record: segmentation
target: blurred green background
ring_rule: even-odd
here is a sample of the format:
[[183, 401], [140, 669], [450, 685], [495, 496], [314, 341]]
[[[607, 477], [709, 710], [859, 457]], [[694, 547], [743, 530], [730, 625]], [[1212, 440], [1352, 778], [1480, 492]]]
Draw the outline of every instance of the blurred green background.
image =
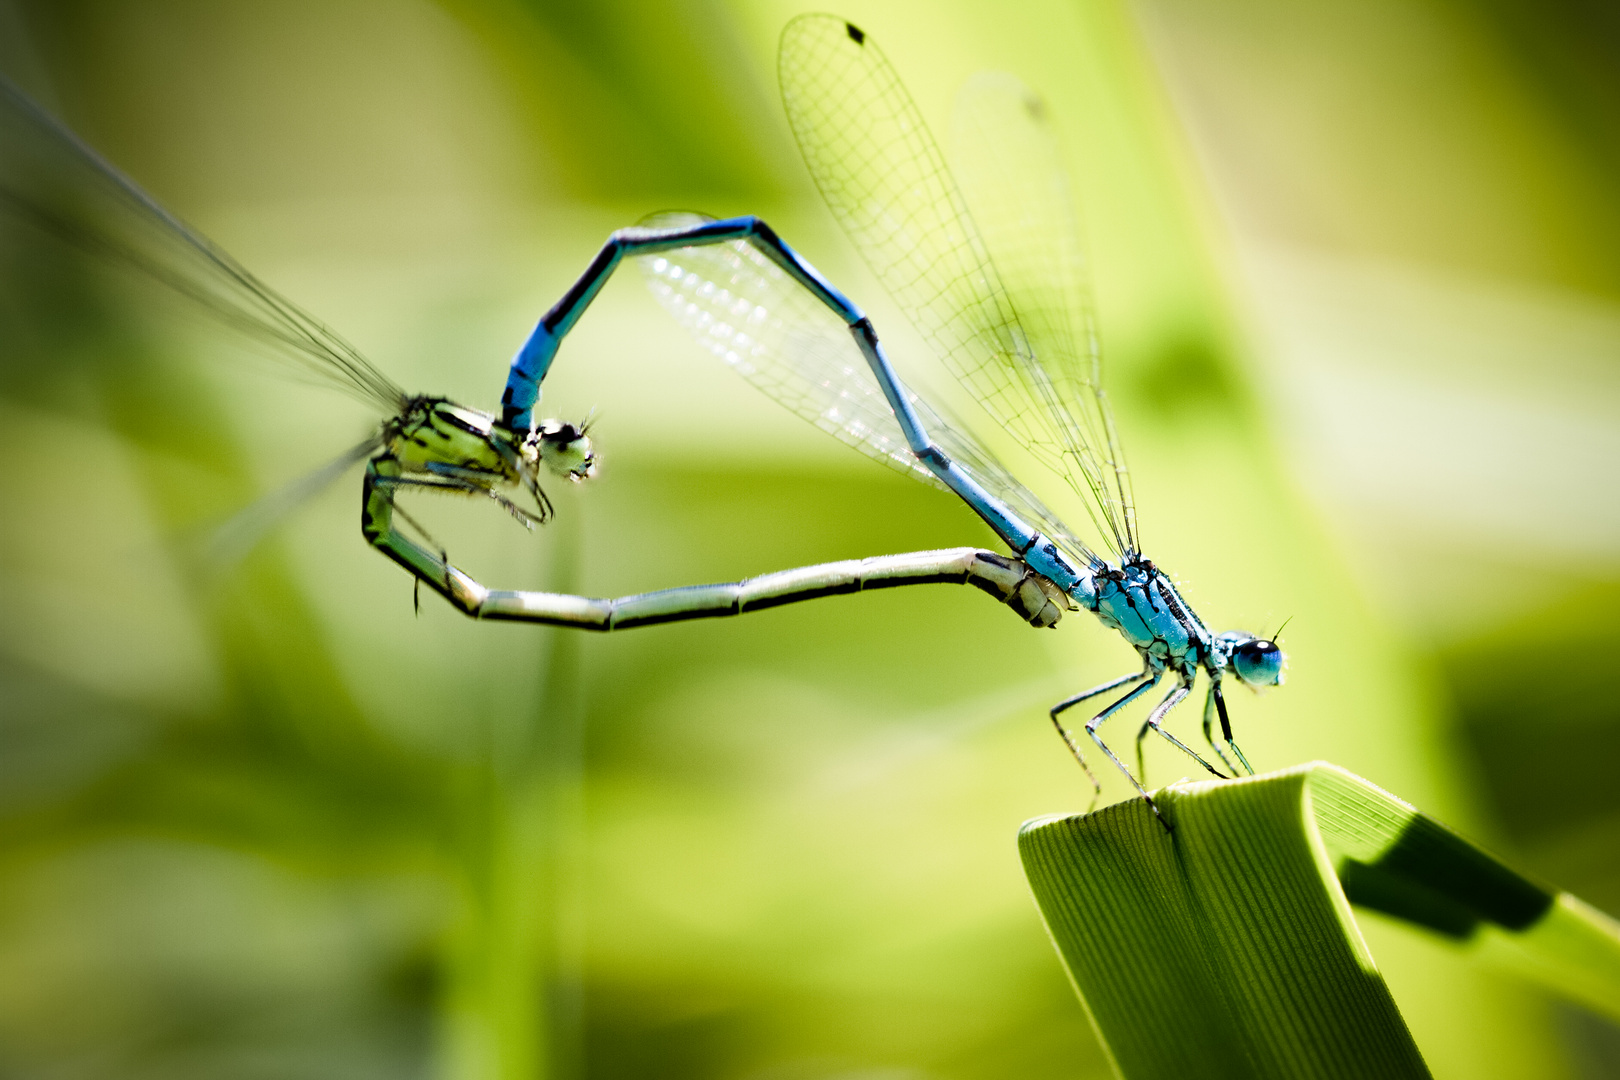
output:
[[[921, 588], [603, 637], [469, 622], [432, 597], [413, 618], [410, 581], [360, 540], [355, 476], [300, 510], [229, 576], [203, 573], [196, 541], [230, 514], [358, 441], [375, 419], [340, 398], [269, 375], [227, 338], [117, 288], [57, 250], [17, 240], [1, 252], [0, 339], [0, 1077], [1105, 1077], [1108, 1069], [1029, 903], [1012, 840], [1025, 817], [1084, 808], [1087, 793], [1042, 714], [1055, 698], [1132, 668], [1129, 651], [1085, 617], [1038, 635], [971, 590]], [[1609, 682], [1620, 584], [1620, 67], [1620, 18], [1600, 3], [1161, 0], [926, 5], [862, 0], [841, 10], [880, 41], [939, 131], [959, 83], [986, 66], [1013, 70], [1050, 97], [1079, 175], [1115, 398], [1136, 478], [1145, 544], [1216, 628], [1287, 629], [1289, 686], [1233, 699], [1240, 740], [1261, 769], [1324, 757], [1362, 774], [1612, 913], [1620, 912], [1620, 719]], [[614, 228], [665, 207], [760, 213], [873, 313], [903, 368], [927, 385], [928, 363], [810, 190], [775, 99], [774, 40], [796, 6], [728, 0], [556, 5], [534, 0], [58, 0], [0, 4], [0, 65], [162, 200], [358, 344], [404, 386], [493, 408], [512, 349]], [[854, 455], [756, 394], [667, 323], [633, 271], [612, 283], [562, 350], [543, 412], [597, 416], [603, 477], [559, 497], [560, 520], [532, 537], [490, 508], [445, 502], [422, 508], [459, 563], [490, 584], [614, 595], [831, 559], [992, 539], [953, 501]], [[1438, 1077], [1620, 1076], [1616, 1029], [1481, 969], [1462, 951], [1366, 916], [1369, 941]], [[1153, 747], [1150, 780], [1171, 781], [1186, 765]]]

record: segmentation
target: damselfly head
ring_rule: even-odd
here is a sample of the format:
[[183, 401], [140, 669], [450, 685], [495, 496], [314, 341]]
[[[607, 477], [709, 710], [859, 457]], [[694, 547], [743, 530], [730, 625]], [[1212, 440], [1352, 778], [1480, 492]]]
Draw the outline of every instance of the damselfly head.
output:
[[592, 478], [596, 472], [596, 459], [592, 442], [587, 433], [588, 421], [577, 425], [567, 421], [549, 419], [542, 422], [531, 437], [540, 461], [555, 475], [576, 482]]
[[1246, 636], [1235, 642], [1231, 656], [1232, 666], [1242, 681], [1253, 688], [1280, 685], [1285, 681], [1286, 654], [1273, 640]]

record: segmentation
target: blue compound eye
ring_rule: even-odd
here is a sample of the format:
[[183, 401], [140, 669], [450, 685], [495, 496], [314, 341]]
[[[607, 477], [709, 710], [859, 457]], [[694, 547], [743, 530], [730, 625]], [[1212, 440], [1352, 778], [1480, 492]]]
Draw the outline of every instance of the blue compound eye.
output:
[[1252, 686], [1280, 685], [1283, 680], [1284, 653], [1274, 642], [1262, 639], [1252, 639], [1237, 646], [1232, 655], [1232, 662], [1237, 674], [1246, 683]]

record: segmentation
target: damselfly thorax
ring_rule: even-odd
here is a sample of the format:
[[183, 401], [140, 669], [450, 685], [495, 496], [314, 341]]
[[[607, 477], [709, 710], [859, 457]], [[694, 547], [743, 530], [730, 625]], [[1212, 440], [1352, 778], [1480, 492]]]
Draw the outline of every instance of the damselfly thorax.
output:
[[[487, 413], [463, 406], [444, 398], [420, 396], [407, 399], [399, 414], [384, 423], [381, 430], [382, 452], [372, 459], [369, 471], [389, 487], [413, 487], [492, 498], [525, 524], [540, 524], [552, 516], [553, 506], [539, 482], [542, 469], [556, 477], [575, 482], [595, 476], [596, 458], [586, 425], [548, 419], [520, 435]], [[513, 501], [502, 489], [520, 489], [532, 499], [533, 511]]]
[[1212, 634], [1176, 590], [1171, 580], [1147, 559], [1131, 560], [1118, 569], [1110, 567], [1095, 575], [1097, 597], [1095, 613], [1104, 625], [1117, 631], [1146, 658], [1190, 678], [1211, 653]]

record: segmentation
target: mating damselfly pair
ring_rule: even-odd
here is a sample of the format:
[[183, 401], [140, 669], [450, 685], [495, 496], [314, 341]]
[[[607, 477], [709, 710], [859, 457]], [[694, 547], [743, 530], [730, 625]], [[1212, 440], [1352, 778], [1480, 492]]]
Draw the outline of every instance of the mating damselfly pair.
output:
[[[1034, 626], [1053, 626], [1064, 609], [1089, 609], [1137, 650], [1142, 668], [1055, 705], [1050, 717], [1083, 768], [1084, 756], [1060, 716], [1082, 701], [1123, 690], [1085, 724], [1088, 735], [1146, 799], [1146, 790], [1099, 736], [1098, 726], [1170, 676], [1173, 685], [1150, 712], [1137, 737], [1158, 733], [1217, 775], [1222, 773], [1161, 726], [1205, 671], [1204, 735], [1229, 770], [1249, 767], [1233, 740], [1221, 685], [1227, 671], [1256, 688], [1281, 682], [1283, 657], [1275, 642], [1240, 632], [1212, 634], [1165, 574], [1141, 554], [1129, 479], [1104, 388], [1085, 267], [1067, 184], [1044, 105], [1012, 76], [980, 76], [966, 87], [957, 108], [958, 171], [953, 174], [892, 67], [864, 32], [838, 18], [816, 15], [795, 19], [783, 33], [779, 70], [788, 118], [813, 177], [837, 220], [940, 359], [999, 425], [1082, 496], [1111, 559], [1079, 539], [961, 425], [946, 420], [898, 379], [869, 318], [759, 219], [661, 215], [614, 234], [573, 287], [543, 318], [513, 360], [498, 417], [441, 398], [406, 394], [339, 336], [263, 283], [160, 205], [19, 92], [5, 86], [6, 166], [0, 176], [0, 199], [18, 217], [91, 254], [119, 262], [187, 296], [216, 318], [277, 349], [301, 368], [373, 404], [385, 417], [375, 433], [320, 473], [323, 479], [366, 460], [362, 524], [366, 539], [469, 615], [603, 630], [729, 614], [866, 588], [948, 581], [971, 582], [1005, 601]], [[957, 493], [1011, 549], [1011, 556], [964, 548], [823, 564], [724, 585], [697, 586], [611, 600], [486, 588], [457, 568], [396, 502], [399, 493], [416, 489], [493, 499], [526, 526], [542, 523], [552, 512], [542, 480], [584, 481], [595, 473], [596, 452], [585, 424], [533, 418], [544, 379], [563, 340], [625, 256], [638, 259], [656, 296], [699, 341], [773, 397], [851, 446]]]

